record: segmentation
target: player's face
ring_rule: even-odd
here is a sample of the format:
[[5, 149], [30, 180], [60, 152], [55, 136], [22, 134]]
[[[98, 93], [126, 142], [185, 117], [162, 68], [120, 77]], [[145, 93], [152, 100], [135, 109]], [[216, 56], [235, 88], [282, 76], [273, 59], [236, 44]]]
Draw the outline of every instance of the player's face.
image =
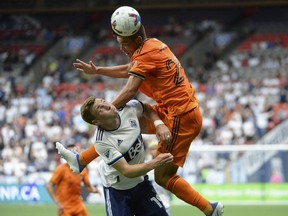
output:
[[96, 118], [97, 116], [97, 119], [108, 119], [117, 117], [118, 113], [118, 111], [114, 105], [105, 101], [104, 99], [96, 98], [91, 110], [91, 111]]
[[121, 51], [123, 51], [127, 56], [131, 57], [135, 51], [139, 48], [139, 42], [134, 38], [129, 37], [125, 37], [117, 36], [117, 40], [120, 46]]

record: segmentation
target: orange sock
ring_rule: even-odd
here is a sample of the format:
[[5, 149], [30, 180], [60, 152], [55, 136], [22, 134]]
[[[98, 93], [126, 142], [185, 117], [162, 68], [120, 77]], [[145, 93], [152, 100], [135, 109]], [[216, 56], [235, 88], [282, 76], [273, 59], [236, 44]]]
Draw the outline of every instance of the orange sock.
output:
[[[99, 155], [95, 150], [94, 146], [92, 145], [90, 145], [90, 147], [82, 152], [81, 151], [80, 158], [80, 165], [86, 165], [88, 164], [93, 160], [99, 156]], [[81, 164], [83, 163], [81, 159], [83, 159], [86, 164]]]
[[170, 191], [174, 194], [180, 199], [191, 205], [195, 206], [196, 207], [202, 211], [206, 208], [209, 203], [205, 198], [200, 195], [197, 191], [193, 189], [189, 183], [179, 176], [177, 175], [175, 175], [166, 182], [165, 188]]

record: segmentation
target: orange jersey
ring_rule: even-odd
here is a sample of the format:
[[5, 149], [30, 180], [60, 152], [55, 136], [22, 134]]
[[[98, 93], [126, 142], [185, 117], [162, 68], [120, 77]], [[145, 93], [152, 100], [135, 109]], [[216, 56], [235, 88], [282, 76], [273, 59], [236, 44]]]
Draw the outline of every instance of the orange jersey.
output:
[[193, 87], [186, 76], [184, 70], [179, 61], [170, 50], [167, 45], [155, 38], [151, 38], [146, 40], [141, 47], [136, 50], [130, 60], [130, 70], [129, 74], [144, 79], [139, 89], [143, 93], [157, 102], [157, 105], [162, 112], [169, 113], [170, 116], [180, 115], [198, 106], [198, 102], [195, 96]]
[[83, 205], [82, 200], [80, 196], [81, 188], [81, 183], [82, 181], [87, 183], [89, 181], [88, 176], [86, 169], [85, 169], [80, 173], [82, 174], [74, 174], [70, 169], [68, 164], [60, 164], [55, 170], [50, 180], [50, 182], [51, 182], [56, 185], [56, 196], [63, 206], [65, 210], [64, 211], [68, 210], [71, 211], [77, 212], [82, 211], [84, 206]]

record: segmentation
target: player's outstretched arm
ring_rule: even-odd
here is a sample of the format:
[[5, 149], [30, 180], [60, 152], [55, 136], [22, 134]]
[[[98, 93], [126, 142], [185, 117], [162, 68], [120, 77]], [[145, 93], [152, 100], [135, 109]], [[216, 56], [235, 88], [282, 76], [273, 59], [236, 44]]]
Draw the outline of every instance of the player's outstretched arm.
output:
[[104, 75], [109, 77], [118, 78], [128, 78], [129, 76], [128, 74], [129, 64], [116, 66], [108, 67], [99, 67], [94, 64], [91, 60], [87, 63], [79, 59], [76, 59], [76, 62], [73, 63], [73, 67], [74, 66], [76, 70], [83, 72], [87, 74], [91, 74], [91, 75], [95, 74]]
[[126, 103], [133, 99], [137, 92], [143, 80], [135, 76], [130, 76], [128, 79], [126, 84], [114, 99], [113, 98], [112, 104], [116, 107], [118, 108], [123, 107], [127, 104]]
[[160, 166], [164, 166], [168, 164], [173, 162], [173, 155], [169, 153], [162, 153], [158, 155], [158, 156], [151, 160], [147, 162], [139, 164], [134, 164], [132, 165], [127, 163], [127, 162], [124, 158], [115, 164], [113, 167], [119, 171], [120, 173], [129, 178], [132, 178], [145, 175], [147, 173], [153, 169]]
[[83, 181], [84, 183], [84, 185], [86, 189], [89, 193], [100, 193], [98, 194], [102, 195], [100, 190], [96, 187], [95, 187], [92, 185], [91, 185], [88, 174], [86, 171]]
[[52, 182], [48, 181], [50, 182], [47, 182], [46, 187], [47, 191], [52, 199], [55, 203], [57, 208], [58, 215], [59, 215], [63, 214], [64, 208], [63, 206], [57, 198], [55, 190], [55, 186]]
[[154, 122], [154, 125], [156, 129], [156, 135], [158, 139], [158, 140], [162, 140], [162, 142], [164, 145], [168, 145], [171, 141], [172, 137], [171, 133], [169, 129], [159, 117], [157, 113], [152, 107], [152, 106], [146, 103], [144, 105], [144, 114], [143, 112], [144, 117], [148, 119], [152, 122]]

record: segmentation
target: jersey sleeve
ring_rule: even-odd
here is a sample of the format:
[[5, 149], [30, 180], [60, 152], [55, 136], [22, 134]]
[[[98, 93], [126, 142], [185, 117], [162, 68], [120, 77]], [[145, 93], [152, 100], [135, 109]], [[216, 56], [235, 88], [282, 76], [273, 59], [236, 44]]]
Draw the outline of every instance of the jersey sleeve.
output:
[[94, 145], [95, 149], [97, 152], [107, 165], [113, 165], [123, 158], [123, 155], [112, 145], [108, 143], [100, 142], [102, 141], [96, 141]]
[[136, 57], [131, 63], [131, 67], [129, 72], [127, 73], [130, 75], [132, 75], [144, 80], [148, 72], [149, 74], [151, 71], [155, 71], [155, 64], [152, 63], [155, 62], [155, 59], [152, 58], [153, 54], [152, 52], [151, 55], [144, 55], [140, 57]]

